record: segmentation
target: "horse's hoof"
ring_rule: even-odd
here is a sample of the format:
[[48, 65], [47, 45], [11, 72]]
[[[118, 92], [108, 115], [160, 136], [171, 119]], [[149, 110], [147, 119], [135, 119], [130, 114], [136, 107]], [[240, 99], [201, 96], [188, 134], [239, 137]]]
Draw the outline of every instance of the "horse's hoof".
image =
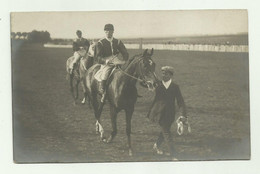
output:
[[106, 142], [109, 143], [113, 142], [112, 141], [112, 137], [110, 136], [107, 140]]
[[81, 103], [83, 106], [86, 102], [84, 97], [83, 100], [82, 99]]
[[106, 138], [104, 137], [102, 137], [100, 138], [102, 142], [107, 142]]

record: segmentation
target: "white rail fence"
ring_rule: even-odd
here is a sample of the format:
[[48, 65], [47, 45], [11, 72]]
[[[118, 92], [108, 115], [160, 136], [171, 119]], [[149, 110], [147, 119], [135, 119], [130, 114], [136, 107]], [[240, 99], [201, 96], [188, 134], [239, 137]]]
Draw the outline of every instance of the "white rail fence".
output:
[[[145, 49], [149, 49], [153, 48], [159, 50], [171, 50], [190, 51], [202, 51], [219, 52], [248, 52], [249, 48], [248, 49], [248, 45], [211, 45], [193, 44], [142, 44], [142, 48]], [[138, 49], [140, 48], [140, 44], [125, 44], [125, 46], [129, 49]]]
[[[189, 51], [198, 51], [217, 52], [248, 52], [249, 50], [248, 45], [212, 45], [192, 44], [141, 44], [143, 45], [137, 44], [125, 44], [126, 48], [129, 49], [141, 49], [139, 48], [145, 49], [149, 49], [153, 48], [157, 50], [170, 50]], [[72, 48], [72, 46], [70, 45], [60, 45], [48, 44], [44, 44], [44, 47], [61, 48]]]

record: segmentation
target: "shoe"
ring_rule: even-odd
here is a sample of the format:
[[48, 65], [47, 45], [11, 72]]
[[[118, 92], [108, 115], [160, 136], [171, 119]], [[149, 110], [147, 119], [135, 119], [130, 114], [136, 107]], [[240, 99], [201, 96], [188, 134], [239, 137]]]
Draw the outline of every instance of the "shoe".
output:
[[172, 157], [171, 160], [174, 161], [179, 161], [176, 157]]
[[162, 155], [163, 153], [163, 151], [159, 149], [156, 143], [155, 143], [153, 147], [153, 148], [156, 152], [157, 154]]

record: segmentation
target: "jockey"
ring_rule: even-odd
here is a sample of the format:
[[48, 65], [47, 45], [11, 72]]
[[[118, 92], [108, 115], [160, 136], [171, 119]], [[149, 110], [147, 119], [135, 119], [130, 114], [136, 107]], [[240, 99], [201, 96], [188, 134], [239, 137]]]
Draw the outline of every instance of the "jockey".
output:
[[74, 58], [71, 64], [70, 63], [71, 74], [76, 64], [79, 60], [82, 57], [86, 56], [86, 54], [88, 51], [90, 45], [88, 40], [82, 37], [82, 32], [79, 30], [78, 29], [76, 33], [78, 37], [78, 38], [75, 39], [73, 43]]
[[[114, 26], [111, 24], [105, 24], [104, 29], [106, 37], [102, 39], [99, 40], [96, 46], [96, 56], [97, 60], [101, 65], [101, 78], [100, 91], [103, 96], [102, 95], [102, 99], [104, 97], [105, 89], [106, 82], [115, 64], [114, 62], [121, 62], [117, 64], [122, 64], [127, 60], [129, 55], [126, 48], [122, 41], [117, 39], [113, 37], [114, 30]], [[118, 59], [117, 54], [121, 53], [123, 58], [123, 61]]]

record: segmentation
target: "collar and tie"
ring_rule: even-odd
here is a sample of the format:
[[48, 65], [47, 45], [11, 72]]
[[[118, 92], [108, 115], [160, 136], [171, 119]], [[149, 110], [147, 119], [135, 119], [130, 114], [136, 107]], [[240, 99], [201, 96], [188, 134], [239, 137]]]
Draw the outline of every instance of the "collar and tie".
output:
[[169, 80], [166, 82], [165, 83], [162, 79], [162, 83], [166, 89], [168, 89], [172, 81], [171, 79]]

